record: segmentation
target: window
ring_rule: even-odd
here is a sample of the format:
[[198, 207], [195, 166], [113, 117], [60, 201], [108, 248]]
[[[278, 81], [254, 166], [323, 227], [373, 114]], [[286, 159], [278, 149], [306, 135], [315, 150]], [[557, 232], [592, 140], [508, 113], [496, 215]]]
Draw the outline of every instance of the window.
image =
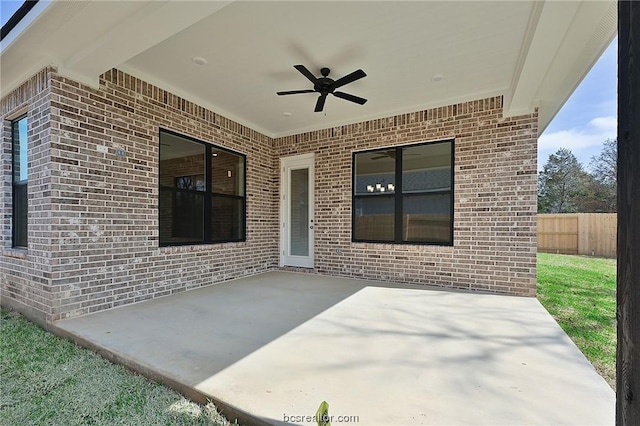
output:
[[28, 194], [27, 188], [28, 184], [28, 169], [27, 156], [28, 148], [27, 125], [27, 117], [24, 116], [11, 122], [12, 152], [12, 246], [16, 248], [27, 248]]
[[246, 157], [241, 154], [162, 129], [160, 133], [159, 200], [159, 242], [161, 246], [245, 241], [245, 216], [246, 206], [245, 189]]
[[352, 241], [375, 242], [453, 245], [453, 140], [382, 149], [353, 153], [353, 170]]

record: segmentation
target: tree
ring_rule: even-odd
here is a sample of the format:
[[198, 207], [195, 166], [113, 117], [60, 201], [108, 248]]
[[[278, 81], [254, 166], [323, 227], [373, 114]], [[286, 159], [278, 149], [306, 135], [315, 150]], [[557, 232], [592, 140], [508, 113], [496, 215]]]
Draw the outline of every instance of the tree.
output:
[[538, 177], [538, 211], [541, 213], [559, 213], [576, 212], [579, 206], [579, 198], [585, 195], [585, 184], [588, 179], [588, 175], [583, 169], [582, 165], [575, 156], [569, 149], [561, 148], [554, 154], [551, 154], [548, 159]]
[[603, 142], [603, 148], [599, 155], [592, 157], [590, 165], [592, 181], [590, 183], [588, 191], [592, 193], [592, 206], [590, 211], [597, 212], [616, 212], [617, 204], [617, 139], [608, 139]]
[[601, 152], [599, 155], [592, 157], [590, 164], [591, 173], [596, 179], [604, 184], [615, 186], [617, 181], [617, 139], [608, 139], [603, 142], [603, 147]]
[[616, 187], [614, 183], [613, 189], [609, 186], [604, 184], [591, 174], [587, 174], [582, 188], [575, 201], [577, 212], [594, 213], [608, 213], [616, 211]]

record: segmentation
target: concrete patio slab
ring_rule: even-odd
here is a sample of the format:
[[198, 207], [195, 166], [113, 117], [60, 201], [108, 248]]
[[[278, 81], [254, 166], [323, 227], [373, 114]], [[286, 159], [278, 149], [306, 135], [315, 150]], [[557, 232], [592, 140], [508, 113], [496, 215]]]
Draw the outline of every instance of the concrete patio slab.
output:
[[57, 330], [179, 388], [211, 397], [230, 413], [249, 413], [242, 421], [275, 424], [315, 424], [312, 418], [323, 399], [329, 403], [333, 426], [351, 422], [363, 425], [599, 425], [614, 424], [615, 394], [536, 299], [440, 290], [277, 271], [254, 276], [56, 323]]

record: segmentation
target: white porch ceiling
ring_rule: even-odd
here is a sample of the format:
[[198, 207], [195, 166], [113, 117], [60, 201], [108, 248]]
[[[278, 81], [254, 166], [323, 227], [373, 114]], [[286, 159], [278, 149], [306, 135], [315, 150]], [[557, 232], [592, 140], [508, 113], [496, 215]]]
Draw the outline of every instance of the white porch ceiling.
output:
[[[540, 106], [540, 127], [542, 131], [616, 35], [616, 1], [477, 1], [355, 2], [321, 1], [276, 2], [151, 1], [147, 2], [53, 1], [33, 10], [2, 44], [1, 73], [2, 93], [6, 93], [45, 65], [57, 66], [61, 74], [95, 85], [100, 74], [111, 68], [121, 69], [268, 135], [282, 136], [496, 95], [505, 96], [505, 113], [511, 115], [530, 112]], [[369, 99], [363, 106], [329, 96], [323, 113], [313, 113], [317, 94], [277, 96], [276, 91], [312, 88], [310, 83], [292, 67], [301, 63], [318, 76], [320, 67], [329, 67], [334, 80], [361, 67], [368, 76], [339, 89]], [[204, 57], [208, 64], [199, 66], [191, 58]]]

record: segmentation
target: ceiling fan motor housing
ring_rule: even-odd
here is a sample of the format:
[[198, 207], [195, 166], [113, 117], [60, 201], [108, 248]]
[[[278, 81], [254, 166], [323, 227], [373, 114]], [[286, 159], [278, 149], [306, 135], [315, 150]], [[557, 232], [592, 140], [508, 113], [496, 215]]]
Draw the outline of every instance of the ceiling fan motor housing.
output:
[[331, 85], [332, 84], [334, 80], [333, 80], [329, 78], [319, 78], [316, 85], [314, 85], [314, 90], [322, 94], [327, 94], [333, 92]]
[[320, 70], [322, 77], [316, 77], [303, 65], [293, 65], [296, 69], [315, 85], [312, 91], [307, 89], [279, 92], [276, 93], [279, 95], [286, 95], [316, 92], [320, 94], [314, 112], [321, 112], [324, 107], [326, 97], [330, 94], [342, 99], [362, 105], [368, 101], [365, 99], [354, 95], [334, 90], [366, 76], [366, 73], [360, 69], [353, 72], [343, 77], [336, 81], [328, 77], [331, 69], [324, 67]]

